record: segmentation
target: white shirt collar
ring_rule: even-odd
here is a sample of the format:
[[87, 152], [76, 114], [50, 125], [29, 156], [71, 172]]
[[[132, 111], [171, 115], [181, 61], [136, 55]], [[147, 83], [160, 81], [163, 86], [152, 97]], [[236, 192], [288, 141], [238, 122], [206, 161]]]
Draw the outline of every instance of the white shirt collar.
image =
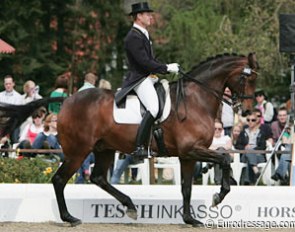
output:
[[149, 34], [147, 30], [141, 26], [135, 23], [134, 22], [133, 27], [134, 27], [140, 30], [147, 38], [149, 41]]
[[5, 90], [5, 96], [13, 96], [14, 94], [14, 90], [13, 90], [9, 92]]

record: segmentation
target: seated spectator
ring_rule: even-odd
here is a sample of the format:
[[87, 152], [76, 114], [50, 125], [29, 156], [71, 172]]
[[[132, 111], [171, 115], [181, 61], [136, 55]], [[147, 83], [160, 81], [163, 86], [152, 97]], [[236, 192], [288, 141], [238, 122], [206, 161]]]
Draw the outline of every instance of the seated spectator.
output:
[[199, 178], [202, 178], [202, 162], [198, 161], [196, 161], [194, 174], [193, 179], [193, 183], [196, 184], [197, 184]]
[[9, 104], [20, 105], [22, 104], [22, 98], [20, 94], [14, 89], [15, 85], [15, 83], [13, 77], [10, 75], [6, 75], [4, 78], [4, 86], [5, 90], [1, 92], [0, 93], [0, 102]]
[[292, 108], [291, 105], [292, 107], [291, 100], [292, 99], [288, 99], [286, 103], [285, 102], [285, 106], [286, 108], [288, 113], [291, 113]]
[[82, 87], [80, 88], [79, 88], [78, 92], [82, 91], [83, 90], [91, 88], [95, 88], [96, 87], [95, 85], [98, 79], [98, 78], [95, 74], [91, 73], [87, 73], [84, 78], [84, 83]]
[[[119, 184], [121, 176], [128, 167], [131, 164], [135, 164], [134, 160], [134, 156], [127, 154], [123, 154], [125, 155], [120, 154], [119, 159], [118, 159], [114, 169], [113, 172], [111, 179], [111, 184]], [[136, 178], [137, 170], [132, 170], [132, 179], [135, 180]]]
[[275, 113], [274, 108], [272, 103], [266, 100], [266, 96], [264, 91], [262, 90], [257, 90], [255, 93], [255, 98], [257, 103], [255, 107], [256, 108], [260, 110], [262, 114], [262, 116], [260, 119], [261, 124], [267, 123], [269, 124], [273, 121]]
[[271, 123], [272, 137], [273, 135], [273, 142], [276, 143], [282, 132], [287, 122], [288, 117], [288, 113], [286, 108], [284, 107], [280, 107], [278, 111], [277, 120]]
[[[24, 95], [21, 95], [22, 99], [22, 104], [26, 104], [35, 100], [43, 98], [41, 97], [43, 96], [39, 95], [39, 86], [36, 86], [35, 82], [31, 81], [33, 80], [27, 80], [23, 86]], [[29, 117], [25, 122], [24, 121], [20, 127], [20, 135], [24, 133], [23, 132], [24, 129], [27, 125], [32, 123], [32, 117]]]
[[244, 128], [240, 134], [236, 143], [236, 149], [243, 150], [249, 150], [249, 153], [243, 154], [241, 158], [241, 162], [247, 163], [247, 166], [244, 178], [244, 184], [255, 184], [257, 179], [260, 175], [259, 168], [258, 170], [257, 164], [261, 163], [266, 161], [265, 154], [255, 154], [251, 153], [251, 150], [266, 150], [266, 137], [263, 132], [260, 128], [260, 124], [257, 123], [258, 118], [256, 112], [251, 112], [247, 117], [248, 127]]
[[289, 184], [290, 172], [291, 152], [291, 142], [290, 129], [288, 126], [282, 136], [282, 141], [281, 150], [290, 151], [290, 154], [282, 154], [280, 157], [279, 164], [274, 174], [271, 178], [276, 181], [280, 181], [281, 185], [287, 185]]
[[[5, 137], [0, 138], [0, 148], [3, 149], [9, 149], [10, 147], [10, 141], [8, 136], [3, 136]], [[0, 155], [0, 157], [3, 157], [8, 158], [9, 156], [9, 154], [6, 150], [4, 153], [3, 151]]]
[[95, 158], [93, 153], [91, 152], [86, 158], [83, 162], [82, 166], [79, 169], [77, 173], [77, 177], [75, 181], [76, 184], [84, 184], [89, 182], [90, 174], [90, 173], [89, 169], [91, 164], [95, 162]]
[[[43, 124], [43, 120], [45, 116], [46, 109], [44, 108], [40, 108], [32, 114], [32, 118], [33, 120], [31, 123], [27, 124], [25, 128], [24, 128], [20, 137], [18, 148], [23, 149], [30, 149], [35, 139], [39, 133], [43, 132], [44, 128]], [[23, 153], [20, 155], [29, 157], [32, 156], [36, 156], [29, 153]], [[45, 113], [44, 111], [45, 109]]]
[[265, 136], [265, 138], [269, 145], [272, 145], [273, 143], [273, 138], [272, 138], [273, 136], [272, 131], [270, 125], [271, 124], [265, 123], [262, 124], [260, 118], [261, 120], [262, 115], [261, 111], [258, 109], [254, 109], [253, 112], [256, 113], [257, 119], [258, 117], [257, 124], [257, 125]]
[[25, 104], [33, 101], [39, 99], [43, 98], [41, 97], [43, 96], [39, 95], [39, 86], [36, 86], [35, 82], [31, 80], [29, 80], [25, 82], [23, 86], [23, 90], [24, 94], [20, 96], [22, 96], [23, 104]]
[[[283, 186], [289, 182], [288, 171], [290, 167], [291, 154], [283, 154], [278, 157], [279, 159], [279, 165], [275, 172], [275, 173], [271, 178], [276, 181], [280, 181]], [[288, 111], [286, 107], [280, 107], [278, 111], [277, 120], [273, 122], [272, 121], [271, 127], [273, 135], [273, 139], [275, 143], [276, 143], [281, 135], [282, 132], [286, 125], [288, 118]], [[282, 145], [281, 146], [284, 150], [291, 151], [290, 140], [290, 129], [289, 127], [287, 131], [287, 128], [281, 138]]]
[[[33, 150], [34, 149], [42, 149], [40, 148], [49, 149], [61, 149], [61, 147], [58, 140], [57, 133], [57, 115], [56, 115], [52, 113], [45, 118], [44, 127], [44, 131], [38, 134], [35, 139], [32, 145]], [[60, 161], [64, 161], [64, 157], [63, 153], [57, 153], [60, 159]]]
[[[222, 122], [218, 120], [216, 120], [214, 124], [215, 128], [213, 140], [211, 145], [210, 145], [209, 149], [214, 150], [219, 150], [223, 149], [224, 150], [228, 150], [232, 148], [232, 142], [231, 138], [227, 135], [223, 135], [223, 133], [224, 131]], [[214, 180], [215, 184], [219, 185], [221, 184], [222, 174], [222, 170], [219, 164], [214, 164]], [[203, 174], [206, 170], [206, 166], [202, 171], [203, 171]], [[208, 164], [207, 169], [210, 168], [210, 164]]]
[[242, 128], [240, 129], [245, 128], [243, 127], [247, 125], [247, 116], [250, 112], [250, 110], [247, 110], [243, 111], [242, 109], [238, 109], [238, 110], [235, 114], [234, 124], [237, 125], [238, 125]]
[[[223, 102], [221, 116], [221, 120], [223, 124], [224, 135], [228, 135], [229, 136], [231, 135], [231, 131], [234, 124], [234, 120], [235, 114], [232, 107], [228, 104]], [[228, 102], [232, 103], [231, 95], [232, 96], [231, 90], [227, 87], [226, 87], [224, 91], [224, 93], [223, 98], [227, 100]]]
[[[68, 77], [65, 75], [60, 75], [62, 76], [58, 76], [55, 82], [55, 90], [50, 93], [50, 97], [67, 97], [68, 95], [67, 90], [68, 92]], [[48, 107], [48, 111], [57, 115], [60, 112], [61, 106], [62, 103], [58, 102], [53, 102], [55, 103], [50, 103]]]
[[100, 79], [99, 83], [98, 88], [109, 89], [109, 90], [112, 89], [111, 83], [108, 81], [104, 79]]
[[237, 124], [233, 126], [231, 133], [231, 138], [234, 149], [238, 138], [240, 134], [242, 129], [241, 128], [240, 124]]
[[[4, 86], [5, 90], [1, 92], [0, 93], [0, 102], [3, 103], [10, 104], [19, 105], [23, 104], [21, 95], [14, 89], [15, 85], [15, 83], [13, 77], [10, 75], [6, 75], [4, 78]], [[8, 138], [3, 138], [7, 141], [5, 142], [9, 142], [8, 146], [13, 145], [11, 144], [17, 143], [18, 139], [19, 139], [20, 129], [18, 126], [9, 136], [5, 136]]]

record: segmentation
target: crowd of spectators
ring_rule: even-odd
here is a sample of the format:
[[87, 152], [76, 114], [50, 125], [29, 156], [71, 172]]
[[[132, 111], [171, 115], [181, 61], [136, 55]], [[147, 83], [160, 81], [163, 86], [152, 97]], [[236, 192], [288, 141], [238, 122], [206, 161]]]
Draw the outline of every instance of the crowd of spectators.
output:
[[[64, 154], [61, 152], [62, 148], [58, 141], [57, 126], [58, 114], [61, 108], [61, 103], [50, 103], [47, 108], [41, 107], [34, 112], [24, 123], [11, 134], [1, 138], [0, 141], [0, 148], [14, 148], [35, 150], [42, 149], [58, 150], [58, 152], [51, 153], [47, 152], [41, 154], [41, 152], [20, 152], [16, 158], [18, 159], [27, 158], [33, 158], [39, 155], [48, 159], [52, 159], [55, 161], [63, 162], [64, 158]], [[3, 78], [4, 90], [0, 94], [0, 102], [3, 103], [18, 105], [26, 104], [32, 101], [43, 98], [39, 93], [39, 86], [35, 84], [35, 82], [31, 80], [26, 81], [23, 86], [23, 94], [21, 94], [15, 90], [15, 81], [11, 75], [8, 75]], [[67, 75], [61, 75], [56, 78], [53, 90], [48, 97], [68, 97], [69, 95], [68, 89], [69, 83], [69, 79]], [[102, 79], [97, 84], [98, 78], [94, 73], [86, 73], [83, 86], [78, 90], [81, 91], [88, 88], [93, 88], [97, 87], [102, 88], [111, 88], [110, 83], [106, 80]], [[88, 181], [90, 164], [94, 162], [94, 156], [91, 152], [77, 173], [76, 183], [85, 183]], [[0, 154], [3, 157], [9, 157], [9, 152], [4, 152]]]
[[[268, 148], [273, 149], [277, 142], [283, 144], [278, 148], [290, 151], [290, 131], [287, 127], [288, 111], [284, 104], [276, 108], [271, 102], [267, 100], [267, 95], [263, 90], [259, 89], [255, 93], [255, 103], [253, 111], [244, 113], [244, 115], [240, 114], [235, 116], [235, 120], [231, 136], [234, 149], [243, 150], [249, 150], [249, 153], [240, 154], [240, 160], [247, 165], [243, 172], [240, 180], [236, 180], [241, 184], [250, 185], [254, 185], [261, 174], [261, 170], [259, 170], [258, 165], [259, 163], [266, 162], [266, 154], [251, 153], [250, 150], [265, 150]], [[290, 168], [291, 154], [274, 154], [271, 163], [268, 165], [279, 166], [277, 168], [271, 177], [274, 181], [277, 181], [281, 184], [288, 184], [290, 177]], [[274, 164], [277, 159], [280, 164]], [[284, 135], [281, 135], [284, 130]], [[281, 137], [280, 141], [277, 140]]]
[[[283, 105], [275, 107], [271, 102], [267, 100], [267, 96], [263, 90], [259, 89], [255, 92], [255, 103], [252, 111], [242, 112], [235, 113], [227, 103], [231, 103], [231, 91], [226, 87], [224, 94], [225, 101], [222, 106], [220, 115], [221, 122], [215, 121], [215, 130], [212, 144], [209, 149], [214, 150], [227, 147], [229, 149], [226, 142], [228, 138], [225, 136], [230, 136], [231, 149], [250, 151], [249, 152], [238, 154], [240, 162], [245, 163], [245, 167], [243, 168], [241, 178], [235, 181], [243, 185], [255, 185], [259, 177], [263, 174], [259, 164], [267, 161], [266, 154], [261, 154], [251, 151], [260, 150], [273, 149], [278, 142], [282, 145], [276, 146], [281, 150], [290, 151], [290, 154], [278, 154], [274, 153], [269, 164], [276, 168], [274, 172], [269, 177], [277, 183], [275, 184], [288, 185], [290, 180], [291, 146], [290, 129], [287, 124], [288, 114], [289, 112], [284, 103]], [[203, 167], [202, 172], [206, 174], [209, 168], [214, 167], [214, 184], [220, 184], [221, 175], [221, 171], [218, 165], [208, 164]], [[199, 173], [194, 176], [200, 177]], [[218, 140], [223, 142], [221, 145]], [[200, 171], [198, 167], [197, 172]]]

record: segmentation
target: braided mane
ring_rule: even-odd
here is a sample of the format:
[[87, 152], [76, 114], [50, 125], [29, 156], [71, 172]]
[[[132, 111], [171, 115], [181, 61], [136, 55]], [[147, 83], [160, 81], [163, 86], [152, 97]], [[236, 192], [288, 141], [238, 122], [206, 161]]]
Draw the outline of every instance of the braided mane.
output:
[[225, 53], [221, 54], [217, 54], [216, 56], [208, 57], [206, 60], [202, 61], [198, 64], [192, 67], [190, 71], [187, 73], [189, 74], [196, 69], [197, 69], [205, 64], [206, 64], [212, 61], [217, 61], [215, 60], [221, 59], [225, 57], [235, 56], [238, 57], [245, 57], [245, 55], [240, 55], [236, 53]]

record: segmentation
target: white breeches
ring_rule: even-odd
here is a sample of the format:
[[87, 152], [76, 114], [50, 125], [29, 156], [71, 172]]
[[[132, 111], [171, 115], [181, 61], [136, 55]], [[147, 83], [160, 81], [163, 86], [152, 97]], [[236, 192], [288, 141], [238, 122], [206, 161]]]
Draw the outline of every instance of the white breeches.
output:
[[146, 107], [147, 111], [150, 111], [151, 115], [155, 118], [157, 116], [159, 109], [159, 103], [158, 98], [154, 85], [158, 80], [158, 78], [154, 78], [148, 77], [136, 87], [134, 89], [143, 105]]

